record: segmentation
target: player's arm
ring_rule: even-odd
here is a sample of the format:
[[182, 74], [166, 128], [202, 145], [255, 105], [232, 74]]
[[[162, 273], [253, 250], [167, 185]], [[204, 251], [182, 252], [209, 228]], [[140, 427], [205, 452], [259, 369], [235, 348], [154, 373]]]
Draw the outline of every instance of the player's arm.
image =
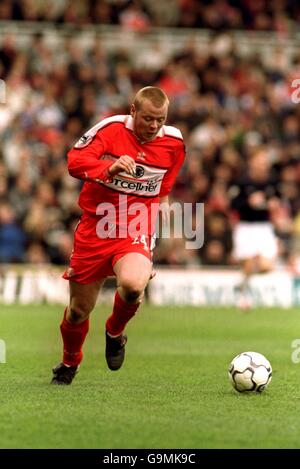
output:
[[[167, 226], [168, 228], [170, 221], [170, 211], [169, 196], [167, 195], [159, 197], [159, 210], [161, 214], [161, 218], [163, 226]], [[151, 237], [150, 250], [152, 253], [154, 249], [156, 244], [156, 238], [157, 236], [155, 232], [154, 233]], [[150, 276], [150, 280], [154, 278], [155, 277], [157, 273], [153, 266], [153, 261], [152, 264], [152, 271]]]
[[135, 162], [129, 155], [122, 155], [117, 161], [113, 162], [109, 160], [101, 159], [104, 154], [110, 150], [110, 141], [112, 137], [111, 129], [105, 129], [97, 132], [94, 137], [89, 136], [89, 132], [82, 137], [68, 153], [68, 168], [69, 172], [73, 177], [84, 180], [90, 180], [98, 182], [103, 181], [107, 181], [120, 172], [124, 171], [132, 175], [135, 173]]
[[174, 164], [169, 168], [164, 177], [162, 183], [161, 189], [159, 194], [160, 198], [167, 196], [171, 191], [175, 182], [177, 176], [183, 164], [185, 157], [185, 148], [183, 142], [182, 142], [179, 147], [174, 152]]
[[84, 142], [85, 135], [82, 137], [68, 153], [68, 168], [69, 172], [73, 177], [84, 180], [100, 180], [108, 178], [108, 168], [112, 165], [112, 161], [100, 159], [103, 154], [107, 151], [109, 143], [102, 132], [98, 132], [91, 141]]

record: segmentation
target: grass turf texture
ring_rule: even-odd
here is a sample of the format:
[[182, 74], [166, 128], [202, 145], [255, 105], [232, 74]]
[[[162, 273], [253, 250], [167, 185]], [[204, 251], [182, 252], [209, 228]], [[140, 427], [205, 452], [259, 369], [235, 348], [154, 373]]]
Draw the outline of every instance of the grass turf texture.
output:
[[[127, 328], [129, 339], [126, 349], [126, 359], [122, 369], [114, 373], [107, 369], [104, 356], [104, 322], [111, 308], [103, 306], [97, 308], [92, 315], [90, 331], [85, 343], [85, 357], [79, 373], [71, 386], [50, 386], [51, 368], [61, 358], [61, 340], [58, 328], [63, 308], [59, 306], [0, 306], [0, 337], [7, 342], [7, 363], [0, 365], [0, 448], [300, 448], [300, 431], [298, 414], [300, 365], [294, 364], [291, 359], [292, 350], [291, 342], [300, 335], [299, 312], [295, 310], [261, 309], [245, 313], [232, 309], [177, 307], [158, 308], [145, 305]], [[273, 379], [268, 389], [261, 394], [239, 394], [231, 387], [227, 375], [228, 365], [235, 355], [248, 349], [265, 354], [273, 366]]]

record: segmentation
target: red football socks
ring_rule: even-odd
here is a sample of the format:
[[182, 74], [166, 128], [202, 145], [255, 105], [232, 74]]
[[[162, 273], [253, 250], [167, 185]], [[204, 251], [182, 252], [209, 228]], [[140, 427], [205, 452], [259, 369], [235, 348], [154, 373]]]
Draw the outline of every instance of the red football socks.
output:
[[122, 299], [117, 290], [115, 297], [113, 311], [112, 315], [107, 319], [106, 324], [106, 331], [112, 336], [117, 336], [121, 334], [125, 328], [125, 327], [128, 322], [135, 314], [140, 304], [141, 303], [129, 304]]
[[89, 329], [89, 318], [79, 324], [72, 324], [67, 321], [66, 316], [67, 308], [64, 313], [64, 317], [60, 327], [62, 337], [64, 346], [63, 357], [63, 364], [70, 366], [75, 366], [79, 365], [83, 357], [82, 346]]

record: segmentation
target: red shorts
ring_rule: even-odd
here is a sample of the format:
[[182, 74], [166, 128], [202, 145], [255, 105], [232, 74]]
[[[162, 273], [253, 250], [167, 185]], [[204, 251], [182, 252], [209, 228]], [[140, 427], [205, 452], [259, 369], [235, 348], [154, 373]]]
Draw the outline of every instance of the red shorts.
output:
[[145, 256], [151, 261], [152, 259], [152, 254], [150, 249], [151, 237], [147, 235], [141, 235], [135, 238], [99, 238], [96, 232], [96, 226], [99, 218], [84, 214], [76, 227], [74, 237], [74, 245], [70, 260], [70, 265], [63, 275], [63, 278], [69, 280], [82, 284], [88, 284], [105, 278], [114, 275], [113, 267], [117, 261], [125, 255], [134, 252], [139, 253]]

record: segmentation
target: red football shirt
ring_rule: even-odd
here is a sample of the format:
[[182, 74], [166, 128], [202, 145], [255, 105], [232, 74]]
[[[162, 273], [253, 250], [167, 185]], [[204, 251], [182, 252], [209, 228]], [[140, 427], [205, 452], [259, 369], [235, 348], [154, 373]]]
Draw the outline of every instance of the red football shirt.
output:
[[[134, 221], [139, 223], [138, 229], [141, 233], [152, 235], [160, 197], [168, 195], [172, 188], [185, 156], [185, 150], [181, 133], [177, 128], [164, 125], [154, 140], [142, 143], [133, 132], [133, 118], [129, 115], [118, 115], [103, 120], [86, 132], [68, 153], [68, 168], [71, 175], [85, 181], [79, 198], [79, 205], [86, 212], [92, 215], [105, 216], [106, 221], [118, 230], [122, 229]], [[136, 172], [135, 176], [122, 172], [112, 177], [108, 174], [107, 170], [121, 155], [129, 155], [136, 161]]]

